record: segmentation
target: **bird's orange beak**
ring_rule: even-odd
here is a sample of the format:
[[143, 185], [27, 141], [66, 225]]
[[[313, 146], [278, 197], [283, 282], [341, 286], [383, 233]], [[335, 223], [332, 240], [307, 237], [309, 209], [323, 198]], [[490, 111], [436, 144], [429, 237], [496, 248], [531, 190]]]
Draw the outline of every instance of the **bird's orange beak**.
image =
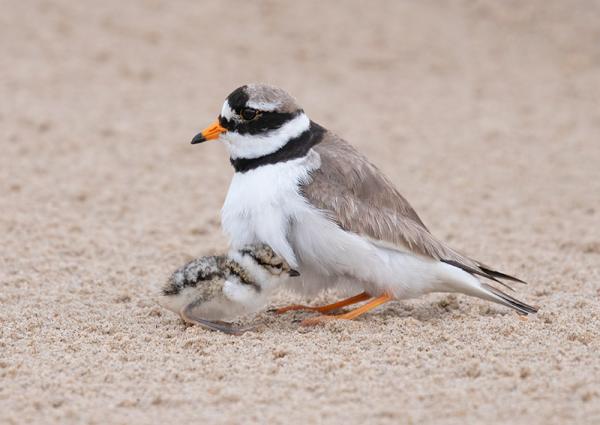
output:
[[218, 139], [219, 135], [227, 131], [226, 129], [221, 126], [217, 118], [210, 126], [206, 128], [200, 133], [198, 134], [192, 139], [191, 144], [196, 144], [211, 140]]

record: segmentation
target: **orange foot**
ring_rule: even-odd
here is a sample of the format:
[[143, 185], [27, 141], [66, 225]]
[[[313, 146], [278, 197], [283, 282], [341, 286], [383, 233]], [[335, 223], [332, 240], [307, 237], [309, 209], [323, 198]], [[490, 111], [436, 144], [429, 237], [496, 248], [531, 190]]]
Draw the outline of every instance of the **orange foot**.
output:
[[312, 326], [319, 325], [331, 320], [343, 319], [348, 320], [352, 320], [384, 303], [385, 303], [393, 299], [388, 295], [383, 295], [379, 297], [374, 299], [362, 306], [358, 308], [347, 313], [342, 314], [338, 315], [324, 315], [312, 318], [306, 319], [301, 322], [301, 326]]
[[291, 311], [303, 310], [306, 311], [314, 311], [324, 313], [363, 301], [365, 301], [371, 298], [371, 296], [365, 292], [357, 295], [340, 301], [335, 303], [317, 307], [306, 306], [302, 305], [293, 305], [276, 309], [275, 312], [277, 314], [282, 314]]

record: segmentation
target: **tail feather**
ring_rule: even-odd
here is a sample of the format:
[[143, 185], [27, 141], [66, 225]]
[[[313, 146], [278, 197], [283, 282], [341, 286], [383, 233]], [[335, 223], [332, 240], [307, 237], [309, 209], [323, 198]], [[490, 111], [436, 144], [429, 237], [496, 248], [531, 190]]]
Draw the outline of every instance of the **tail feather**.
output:
[[526, 315], [533, 313], [537, 313], [538, 309], [523, 302], [507, 294], [499, 289], [485, 283], [481, 283], [481, 287], [490, 292], [499, 299], [494, 300], [504, 305], [512, 308], [518, 312], [519, 314]]
[[513, 309], [518, 313], [524, 315], [537, 312], [537, 308], [529, 305], [519, 300], [497, 288], [489, 284], [482, 282], [476, 275], [482, 276], [482, 274], [471, 271], [472, 267], [456, 264], [449, 261], [442, 261], [440, 265], [442, 273], [440, 277], [446, 286], [436, 289], [441, 292], [459, 292], [476, 297], [497, 303]]
[[[511, 291], [515, 291], [512, 287], [496, 278], [494, 275], [501, 275], [497, 277], [509, 276], [502, 273], [487, 269], [480, 266], [479, 269], [461, 263], [457, 261], [451, 260], [440, 260], [443, 262], [453, 266], [461, 269], [471, 274], [481, 276], [496, 282], [504, 286]], [[521, 282], [515, 278], [510, 279]]]
[[[494, 270], [482, 264], [479, 264], [479, 268], [486, 274], [495, 278], [504, 279], [524, 284], [527, 284], [527, 282], [510, 275]], [[495, 280], [497, 279], [492, 279]]]

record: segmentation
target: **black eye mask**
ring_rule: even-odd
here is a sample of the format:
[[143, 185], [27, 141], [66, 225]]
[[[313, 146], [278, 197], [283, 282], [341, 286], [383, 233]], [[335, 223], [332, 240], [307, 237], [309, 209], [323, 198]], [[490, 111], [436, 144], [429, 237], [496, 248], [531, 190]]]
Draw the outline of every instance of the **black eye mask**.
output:
[[[219, 115], [219, 122], [221, 126], [229, 131], [244, 135], [254, 135], [275, 130], [281, 127], [286, 123], [302, 113], [302, 109], [292, 113], [288, 113], [269, 111], [256, 111], [257, 115], [254, 119], [249, 120], [237, 121], [232, 119], [230, 120]], [[249, 108], [246, 108], [241, 111], [234, 111], [238, 114]]]
[[244, 120], [249, 121], [253, 120], [259, 116], [260, 112], [255, 109], [246, 107], [241, 110], [240, 115]]

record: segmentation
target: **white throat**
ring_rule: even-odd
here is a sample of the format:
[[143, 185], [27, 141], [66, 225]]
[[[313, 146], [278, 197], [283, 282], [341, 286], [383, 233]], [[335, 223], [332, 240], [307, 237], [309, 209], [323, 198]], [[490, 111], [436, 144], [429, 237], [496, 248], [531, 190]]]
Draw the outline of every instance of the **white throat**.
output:
[[255, 135], [247, 134], [243, 135], [235, 132], [226, 132], [219, 137], [227, 146], [231, 159], [243, 158], [250, 159], [256, 158], [270, 154], [278, 150], [290, 140], [297, 137], [310, 128], [310, 121], [305, 113], [301, 113], [280, 127], [265, 134]]

